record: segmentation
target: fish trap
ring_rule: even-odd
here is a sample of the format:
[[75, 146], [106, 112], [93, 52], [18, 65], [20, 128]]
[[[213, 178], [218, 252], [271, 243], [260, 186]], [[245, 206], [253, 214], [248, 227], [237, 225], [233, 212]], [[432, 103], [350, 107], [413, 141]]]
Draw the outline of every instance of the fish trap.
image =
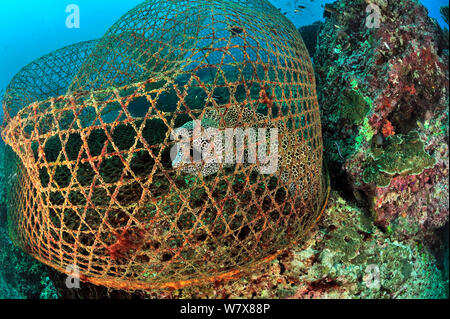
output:
[[[326, 202], [327, 186], [322, 173], [322, 137], [313, 68], [306, 48], [297, 30], [279, 11], [265, 0], [163, 0], [148, 0], [130, 11], [114, 24], [101, 39], [77, 44], [59, 50], [33, 62], [15, 76], [6, 91], [3, 105], [5, 120], [2, 136], [11, 149], [7, 152], [11, 184], [8, 191], [9, 210], [8, 225], [12, 240], [38, 260], [62, 272], [72, 273], [75, 268], [83, 281], [124, 290], [175, 288], [235, 278], [274, 257], [300, 240], [318, 219]], [[215, 161], [213, 167], [203, 163], [181, 163], [175, 160], [180, 151], [172, 134], [179, 128], [192, 129], [195, 122], [216, 129], [272, 128], [277, 130], [277, 170], [270, 174], [260, 173], [260, 162], [234, 164]], [[202, 148], [205, 141], [192, 138], [192, 142]], [[249, 155], [247, 146], [242, 154]]]

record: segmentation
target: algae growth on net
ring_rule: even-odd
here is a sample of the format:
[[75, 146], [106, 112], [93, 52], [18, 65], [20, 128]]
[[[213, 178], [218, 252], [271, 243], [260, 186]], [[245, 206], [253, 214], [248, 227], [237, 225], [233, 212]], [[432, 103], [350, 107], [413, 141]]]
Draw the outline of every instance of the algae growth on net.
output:
[[[4, 105], [5, 122], [2, 137], [9, 146], [7, 153], [9, 170], [18, 171], [8, 191], [8, 228], [13, 241], [38, 260], [62, 272], [68, 273], [76, 266], [82, 280], [109, 287], [130, 290], [185, 286], [233, 278], [272, 258], [301, 239], [318, 219], [326, 202], [328, 188], [322, 172], [322, 137], [313, 68], [306, 48], [297, 30], [279, 11], [265, 0], [177, 1], [149, 0], [129, 11], [113, 25], [101, 39], [72, 45], [53, 52], [24, 67], [12, 80], [5, 94]], [[278, 132], [278, 168], [274, 174], [260, 174], [257, 163], [227, 165], [216, 163], [214, 171], [204, 175], [206, 163], [177, 165], [171, 156], [171, 150], [177, 142], [172, 135], [177, 128], [188, 127], [196, 120], [218, 129], [276, 128]]]

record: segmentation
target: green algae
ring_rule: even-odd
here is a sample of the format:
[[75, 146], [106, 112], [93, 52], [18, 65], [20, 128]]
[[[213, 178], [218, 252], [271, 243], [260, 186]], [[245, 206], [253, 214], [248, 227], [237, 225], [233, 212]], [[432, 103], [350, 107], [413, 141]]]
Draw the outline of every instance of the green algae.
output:
[[374, 183], [379, 187], [388, 187], [393, 176], [398, 175], [404, 176], [421, 174], [426, 168], [430, 168], [434, 166], [437, 161], [424, 150], [424, 145], [416, 131], [412, 131], [407, 135], [397, 135], [388, 137], [385, 142], [382, 148], [372, 148], [372, 160], [363, 172], [363, 181], [369, 184]]
[[382, 174], [378, 169], [379, 168], [372, 166], [370, 166], [364, 170], [363, 175], [363, 179], [364, 183], [370, 184], [373, 183], [382, 188], [388, 187], [390, 184], [392, 177], [386, 174]]
[[341, 119], [348, 121], [352, 124], [357, 125], [362, 124], [366, 116], [371, 109], [371, 105], [369, 101], [357, 90], [352, 90], [347, 94], [341, 96], [339, 101], [340, 107], [340, 115]]
[[330, 238], [327, 242], [325, 246], [328, 249], [333, 252], [339, 253], [341, 257], [340, 258], [342, 261], [347, 263], [358, 256], [360, 248], [362, 244], [363, 236], [357, 232], [356, 228], [350, 227], [345, 228], [341, 228], [335, 231], [330, 234]]
[[358, 150], [364, 141], [369, 142], [371, 141], [375, 133], [370, 124], [368, 118], [365, 118], [362, 125], [360, 127], [359, 132], [355, 139], [355, 149]]
[[366, 96], [358, 87], [359, 81], [352, 76], [348, 76], [348, 82], [351, 88], [344, 93], [340, 93], [335, 104], [328, 112], [327, 116], [323, 117], [324, 123], [324, 127], [329, 127], [329, 131], [339, 131], [346, 127], [347, 136], [341, 138], [337, 138], [338, 135], [328, 136], [324, 139], [324, 147], [326, 155], [333, 161], [341, 162], [347, 159], [360, 150], [362, 146], [370, 142], [375, 133], [369, 122], [369, 115], [373, 107], [373, 102], [370, 97]]

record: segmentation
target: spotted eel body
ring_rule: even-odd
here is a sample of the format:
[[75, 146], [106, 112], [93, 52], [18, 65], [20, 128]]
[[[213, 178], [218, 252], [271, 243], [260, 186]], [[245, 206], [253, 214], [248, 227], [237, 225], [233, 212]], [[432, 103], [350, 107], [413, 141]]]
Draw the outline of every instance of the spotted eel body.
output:
[[[240, 128], [253, 127], [278, 128], [278, 161], [279, 165], [277, 174], [282, 182], [288, 185], [290, 192], [295, 192], [297, 186], [303, 194], [308, 189], [307, 185], [318, 181], [320, 166], [315, 164], [318, 159], [316, 157], [308, 143], [304, 141], [298, 133], [293, 133], [288, 129], [283, 121], [278, 121], [275, 123], [266, 116], [246, 107], [236, 106], [231, 106], [223, 110], [224, 114], [220, 114], [215, 110], [206, 111], [201, 121], [201, 126], [205, 129], [212, 127], [220, 129], [242, 127]], [[186, 164], [182, 163], [183, 155], [179, 150], [172, 162], [173, 168], [180, 168], [181, 171], [188, 174], [196, 174], [201, 172], [204, 177], [217, 173], [221, 163], [214, 158], [205, 163], [201, 162], [190, 163]], [[201, 152], [209, 145], [213, 145], [217, 152], [223, 152], [223, 145], [218, 145], [211, 140], [204, 136], [191, 140], [194, 151]], [[187, 129], [190, 135], [193, 136], [194, 126], [194, 120], [184, 124], [182, 128]], [[230, 164], [223, 163], [223, 167], [230, 167]]]

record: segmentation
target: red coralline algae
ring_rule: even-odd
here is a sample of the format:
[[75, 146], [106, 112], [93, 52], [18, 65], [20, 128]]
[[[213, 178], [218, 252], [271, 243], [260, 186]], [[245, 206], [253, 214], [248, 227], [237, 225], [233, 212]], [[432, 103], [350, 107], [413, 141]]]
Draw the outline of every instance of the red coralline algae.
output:
[[111, 245], [106, 248], [111, 258], [116, 261], [126, 257], [128, 252], [132, 249], [137, 249], [141, 247], [143, 242], [144, 234], [143, 230], [134, 233], [129, 229], [123, 229], [121, 233], [115, 233], [116, 238], [117, 238], [115, 243]]
[[389, 137], [387, 136], [395, 135], [395, 133], [394, 128], [392, 124], [389, 120], [385, 120], [385, 123], [382, 129], [382, 133], [384, 137]]
[[405, 86], [405, 91], [412, 95], [415, 95], [417, 92], [413, 83], [411, 86]]
[[269, 88], [265, 87], [261, 89], [259, 94], [260, 98], [258, 101], [259, 103], [267, 105], [267, 106], [270, 110], [273, 106], [273, 98], [267, 93], [268, 89]]
[[[443, 178], [442, 174], [447, 172], [445, 166], [437, 165], [433, 168], [424, 170], [422, 174], [404, 177], [400, 176], [393, 178], [388, 188], [377, 188], [375, 190], [377, 201], [375, 205], [377, 213], [377, 224], [387, 227], [399, 217], [406, 219], [411, 226], [413, 224], [419, 227], [421, 231], [425, 233], [430, 229], [441, 227], [448, 220], [449, 210], [448, 203], [446, 204], [436, 196], [432, 196], [436, 182]], [[426, 212], [433, 212], [432, 219]], [[402, 229], [401, 231], [407, 234], [408, 229]], [[414, 205], [410, 205], [413, 201]]]

